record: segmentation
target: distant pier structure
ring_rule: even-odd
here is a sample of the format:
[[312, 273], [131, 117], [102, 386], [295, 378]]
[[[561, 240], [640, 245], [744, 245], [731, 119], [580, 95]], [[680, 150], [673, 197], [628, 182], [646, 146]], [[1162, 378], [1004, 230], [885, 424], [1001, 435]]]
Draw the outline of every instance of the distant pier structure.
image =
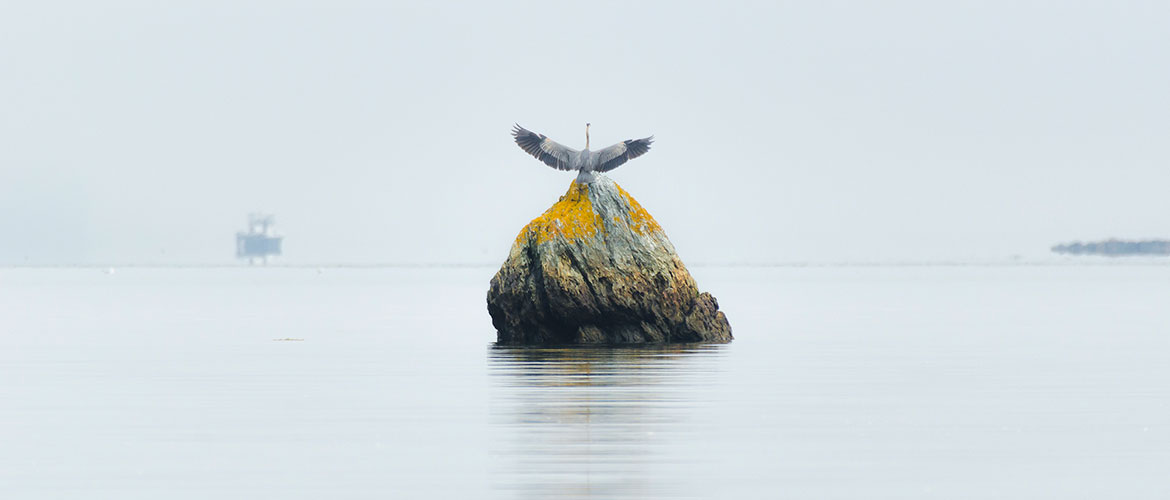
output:
[[236, 236], [236, 257], [242, 259], [246, 259], [250, 265], [261, 264], [266, 264], [270, 256], [280, 256], [281, 250], [282, 236], [277, 236], [274, 232], [275, 218], [272, 214], [254, 213], [248, 215], [248, 227], [246, 231], [238, 232]]

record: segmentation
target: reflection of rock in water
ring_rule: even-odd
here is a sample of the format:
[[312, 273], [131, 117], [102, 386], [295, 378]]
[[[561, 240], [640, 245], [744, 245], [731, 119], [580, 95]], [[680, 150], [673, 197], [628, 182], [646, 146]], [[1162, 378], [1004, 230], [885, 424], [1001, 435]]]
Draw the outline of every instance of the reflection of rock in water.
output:
[[497, 486], [527, 498], [569, 497], [622, 498], [675, 497], [686, 494], [684, 480], [694, 468], [693, 464], [667, 463], [657, 459], [663, 449], [677, 440], [685, 440], [688, 426], [688, 409], [700, 403], [693, 390], [706, 384], [716, 368], [721, 346], [674, 346], [609, 349], [570, 348], [566, 349], [516, 348], [496, 346], [491, 349], [490, 360], [493, 388], [492, 408], [493, 422], [503, 439], [495, 453], [502, 455], [501, 466], [510, 469], [493, 471], [508, 482]]

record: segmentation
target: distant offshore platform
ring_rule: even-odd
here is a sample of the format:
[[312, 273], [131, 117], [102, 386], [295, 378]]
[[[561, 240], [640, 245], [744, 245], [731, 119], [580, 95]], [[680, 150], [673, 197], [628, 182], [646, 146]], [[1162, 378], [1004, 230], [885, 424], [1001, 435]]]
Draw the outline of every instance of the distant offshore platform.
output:
[[281, 255], [282, 236], [277, 236], [274, 232], [275, 218], [272, 214], [253, 213], [248, 216], [248, 227], [246, 231], [236, 232], [236, 256], [240, 259], [246, 259], [249, 265], [268, 264], [269, 257]]

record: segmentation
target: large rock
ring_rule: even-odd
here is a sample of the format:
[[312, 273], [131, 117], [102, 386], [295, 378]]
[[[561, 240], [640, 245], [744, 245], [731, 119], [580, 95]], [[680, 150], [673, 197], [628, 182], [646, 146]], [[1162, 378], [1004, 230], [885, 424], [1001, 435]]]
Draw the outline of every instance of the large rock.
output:
[[713, 295], [701, 293], [658, 223], [633, 198], [610, 179], [599, 174], [587, 184], [574, 181], [565, 195], [542, 215], [527, 225], [518, 236], [505, 263], [492, 279], [488, 295], [488, 309], [498, 333], [498, 342], [506, 344], [588, 344], [694, 342], [727, 342], [732, 340], [731, 328]]

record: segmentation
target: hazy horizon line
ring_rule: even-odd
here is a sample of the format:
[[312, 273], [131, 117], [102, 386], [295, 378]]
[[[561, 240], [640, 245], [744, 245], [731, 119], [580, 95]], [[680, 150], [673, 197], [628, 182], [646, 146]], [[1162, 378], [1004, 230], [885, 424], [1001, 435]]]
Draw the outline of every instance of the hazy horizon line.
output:
[[[1170, 259], [1164, 256], [1082, 256], [1078, 258], [1055, 258], [1048, 260], [1028, 259], [980, 260], [902, 260], [880, 261], [830, 261], [824, 262], [804, 261], [748, 262], [699, 262], [686, 265], [691, 268], [785, 268], [808, 267], [1005, 267], [1032, 266], [1100, 266], [1123, 265], [1155, 266], [1170, 264]], [[0, 264], [0, 269], [117, 269], [121, 268], [160, 269], [275, 268], [289, 269], [433, 269], [486, 268], [499, 267], [501, 263], [473, 262], [394, 262], [372, 263], [273, 263], [253, 265], [241, 263], [94, 263], [30, 264]]]

